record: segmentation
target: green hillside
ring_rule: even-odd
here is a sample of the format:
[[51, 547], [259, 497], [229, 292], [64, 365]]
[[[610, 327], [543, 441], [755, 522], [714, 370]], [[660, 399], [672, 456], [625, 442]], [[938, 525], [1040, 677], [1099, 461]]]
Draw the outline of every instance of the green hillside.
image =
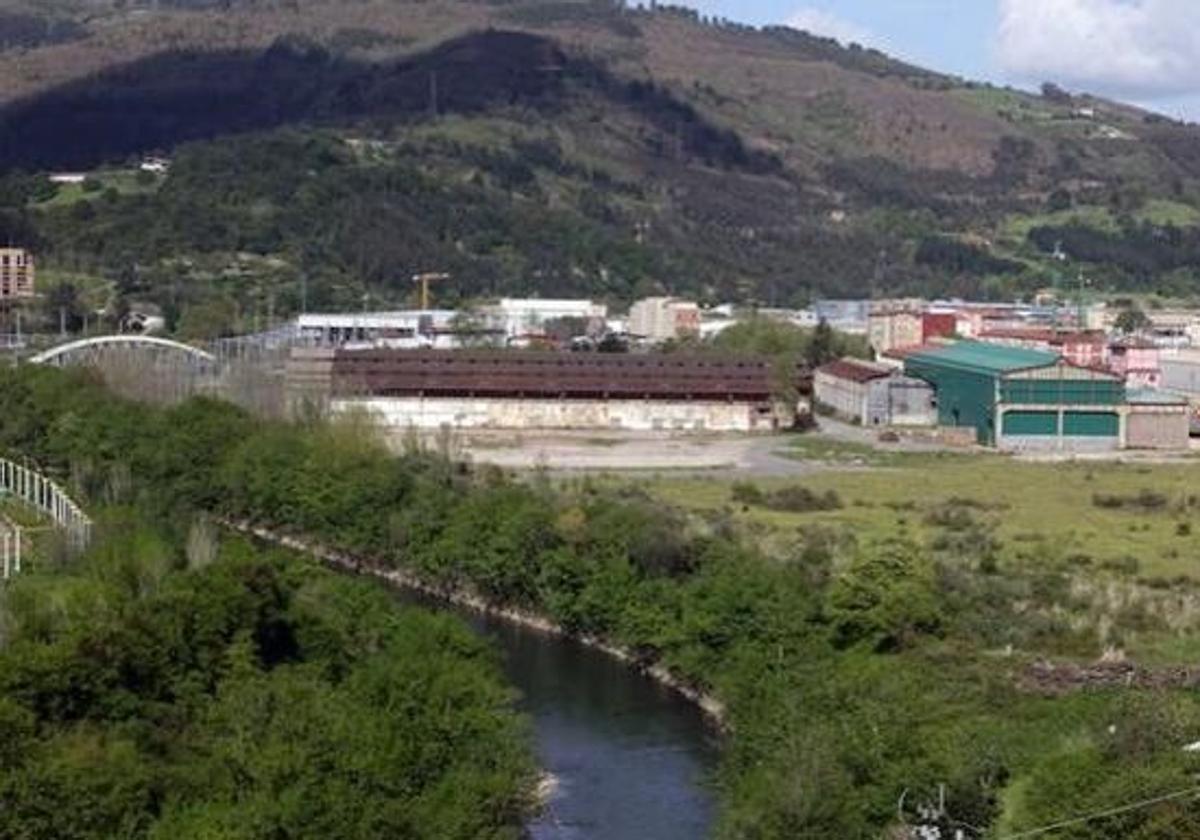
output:
[[[175, 315], [195, 307], [223, 316], [196, 320], [220, 330], [243, 328], [259, 313], [290, 311], [306, 287], [313, 306], [403, 302], [412, 272], [432, 268], [454, 273], [444, 304], [495, 294], [588, 294], [618, 300], [657, 290], [775, 305], [802, 304], [816, 295], [945, 294], [1011, 297], [1047, 285], [1055, 243], [1089, 268], [1099, 288], [1190, 296], [1200, 280], [1200, 130], [1122, 105], [1048, 88], [1046, 97], [979, 85], [894, 61], [880, 53], [780, 28], [758, 29], [705, 19], [675, 8], [633, 12], [609, 0], [545, 2], [232, 0], [0, 2], [0, 172], [0, 235], [36, 245], [45, 265], [93, 276], [118, 298], [155, 299]], [[150, 151], [173, 157], [170, 175], [131, 183], [97, 177], [90, 193], [55, 194], [38, 173], [128, 167]]]

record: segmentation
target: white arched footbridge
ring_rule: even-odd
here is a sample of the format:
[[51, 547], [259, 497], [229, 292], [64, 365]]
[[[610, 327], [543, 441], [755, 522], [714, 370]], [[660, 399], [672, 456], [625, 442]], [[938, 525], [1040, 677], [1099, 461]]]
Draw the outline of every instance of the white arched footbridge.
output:
[[93, 362], [110, 351], [136, 350], [180, 358], [199, 366], [211, 366], [216, 364], [216, 356], [193, 346], [166, 339], [150, 336], [124, 334], [118, 335], [92, 337], [73, 341], [57, 346], [31, 357], [30, 362], [36, 364], [62, 366], [73, 364]]

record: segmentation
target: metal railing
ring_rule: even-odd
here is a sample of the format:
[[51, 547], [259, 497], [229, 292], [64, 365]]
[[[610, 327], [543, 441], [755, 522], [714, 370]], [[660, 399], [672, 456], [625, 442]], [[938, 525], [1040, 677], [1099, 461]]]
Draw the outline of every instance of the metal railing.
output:
[[[9, 496], [47, 516], [57, 528], [65, 533], [72, 550], [84, 550], [90, 541], [93, 523], [79, 505], [56, 483], [42, 474], [19, 463], [0, 458], [0, 497]], [[20, 571], [22, 558], [22, 528], [14, 524], [0, 528], [0, 570], [5, 580]]]

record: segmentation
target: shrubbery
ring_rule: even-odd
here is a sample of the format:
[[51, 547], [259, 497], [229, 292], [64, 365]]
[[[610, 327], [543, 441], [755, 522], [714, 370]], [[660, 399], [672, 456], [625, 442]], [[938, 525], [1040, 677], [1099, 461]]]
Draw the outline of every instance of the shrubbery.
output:
[[1134, 509], [1146, 512], [1160, 511], [1166, 509], [1169, 504], [1169, 498], [1160, 492], [1144, 489], [1133, 495], [1102, 494], [1098, 493], [1093, 495], [1093, 505], [1099, 508], [1113, 510]]
[[189, 837], [375, 837], [516, 838], [529, 808], [533, 774], [528, 738], [487, 646], [456, 620], [399, 607], [385, 591], [283, 556], [262, 557], [242, 543], [227, 546], [223, 558], [199, 571], [185, 571], [178, 548], [138, 522], [122, 518], [105, 524], [98, 549], [67, 573], [26, 575], [5, 592], [0, 653], [0, 836], [32, 838]]
[[733, 501], [745, 505], [759, 506], [778, 511], [794, 513], [821, 512], [838, 510], [844, 507], [841, 498], [834, 490], [818, 493], [808, 488], [797, 485], [791, 485], [767, 492], [751, 482], [739, 482], [732, 487], [731, 497]]

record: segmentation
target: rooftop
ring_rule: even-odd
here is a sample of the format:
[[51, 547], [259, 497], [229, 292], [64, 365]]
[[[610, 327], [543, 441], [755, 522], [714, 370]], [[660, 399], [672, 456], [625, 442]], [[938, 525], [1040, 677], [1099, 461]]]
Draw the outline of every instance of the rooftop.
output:
[[1054, 353], [1008, 346], [969, 341], [961, 341], [939, 347], [923, 348], [907, 356], [907, 361], [928, 362], [981, 373], [998, 374], [1053, 365], [1061, 358]]
[[886, 368], [865, 362], [848, 358], [831, 362], [819, 368], [818, 372], [853, 382], [862, 383], [890, 376], [892, 371]]
[[1132, 405], [1189, 405], [1189, 400], [1185, 397], [1171, 392], [1151, 389], [1128, 390], [1127, 397], [1127, 402]]
[[1069, 343], [1102, 345], [1107, 341], [1104, 333], [1100, 331], [1065, 331], [1048, 328], [999, 328], [986, 330], [982, 333], [980, 337], [1004, 339], [1034, 341], [1057, 345]]

